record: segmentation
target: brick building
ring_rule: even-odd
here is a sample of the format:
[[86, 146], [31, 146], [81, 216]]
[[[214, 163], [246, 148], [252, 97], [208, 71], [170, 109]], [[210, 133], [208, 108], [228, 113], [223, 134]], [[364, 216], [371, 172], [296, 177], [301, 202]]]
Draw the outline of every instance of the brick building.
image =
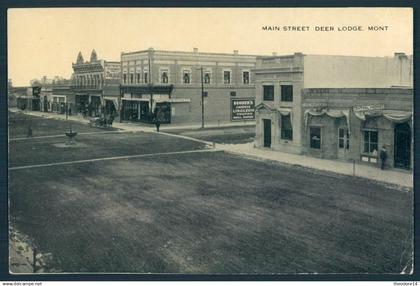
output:
[[413, 73], [412, 58], [397, 52], [394, 57], [367, 57], [304, 55], [299, 53], [288, 56], [258, 57], [256, 67], [253, 71], [256, 84], [256, 147], [267, 147], [280, 151], [314, 156], [322, 158], [333, 158], [378, 164], [379, 149], [385, 144], [389, 154], [388, 166], [412, 168], [412, 91]]
[[[211, 53], [202, 53], [195, 49], [190, 52], [167, 51], [156, 50], [152, 49], [121, 54], [121, 119], [126, 120], [149, 122], [153, 121], [153, 112], [157, 109], [164, 110], [166, 123], [189, 124], [200, 123], [202, 119], [202, 88], [204, 101], [204, 122], [209, 123], [223, 123], [235, 121], [245, 121], [254, 120], [254, 105], [255, 91], [254, 80], [251, 74], [251, 69], [255, 67], [256, 56], [248, 55], [240, 55], [237, 50], [233, 54]], [[232, 110], [242, 104], [249, 104], [249, 109], [242, 109], [242, 113], [237, 110], [232, 116]]]
[[[95, 49], [93, 50], [89, 61], [84, 61], [82, 54], [79, 51], [76, 62], [72, 64], [74, 81], [71, 89], [71, 93], [66, 94], [68, 102], [74, 104], [74, 112], [78, 113], [82, 113], [86, 112], [88, 116], [97, 116], [102, 112], [116, 112], [118, 107], [119, 85], [121, 76], [120, 73], [120, 62], [107, 61], [98, 59]], [[62, 89], [60, 92], [63, 93]]]

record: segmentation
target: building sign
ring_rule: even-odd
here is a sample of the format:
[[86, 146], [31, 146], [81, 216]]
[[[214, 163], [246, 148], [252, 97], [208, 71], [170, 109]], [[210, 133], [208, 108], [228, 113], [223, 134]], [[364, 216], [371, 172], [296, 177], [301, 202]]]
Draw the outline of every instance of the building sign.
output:
[[329, 108], [327, 103], [304, 103], [303, 102], [302, 107], [310, 109], [317, 111], [321, 111]]
[[231, 121], [248, 120], [255, 120], [255, 100], [253, 99], [246, 99], [242, 98], [244, 99], [231, 99]]
[[353, 107], [353, 111], [356, 112], [366, 112], [380, 110], [384, 110], [385, 108], [384, 104], [373, 104], [373, 105], [355, 106]]
[[317, 109], [315, 108], [320, 108], [324, 109], [328, 107], [327, 103], [302, 103], [302, 107], [307, 108], [312, 108]]

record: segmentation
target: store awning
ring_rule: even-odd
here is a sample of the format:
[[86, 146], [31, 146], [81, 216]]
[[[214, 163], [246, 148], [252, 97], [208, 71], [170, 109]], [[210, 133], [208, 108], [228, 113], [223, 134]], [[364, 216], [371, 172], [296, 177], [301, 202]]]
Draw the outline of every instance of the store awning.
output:
[[112, 102], [113, 103], [116, 110], [119, 110], [119, 103], [118, 98], [115, 97], [111, 97], [105, 96], [104, 99]]
[[293, 120], [292, 116], [293, 114], [291, 108], [277, 108], [277, 111], [281, 114], [279, 115], [285, 116], [289, 116], [290, 114], [290, 120], [293, 125]]
[[143, 85], [121, 85], [120, 89], [122, 93], [127, 93], [146, 94], [169, 94], [173, 91], [174, 87], [173, 85], [161, 85], [145, 84]]
[[151, 99], [141, 98], [121, 98], [122, 100], [131, 101], [142, 101], [149, 102], [150, 100]]
[[372, 110], [374, 111], [360, 112], [354, 112], [357, 118], [364, 121], [366, 120], [366, 116], [374, 117], [383, 116], [387, 119], [391, 121], [396, 123], [400, 123], [408, 121], [412, 118], [412, 112], [408, 111], [392, 110]]
[[305, 127], [307, 127], [309, 122], [309, 116], [321, 116], [326, 115], [330, 117], [335, 118], [346, 117], [347, 127], [350, 133], [350, 127], [349, 114], [350, 114], [349, 110], [332, 109], [319, 111], [311, 109], [307, 109], [309, 110], [305, 110], [304, 117]]

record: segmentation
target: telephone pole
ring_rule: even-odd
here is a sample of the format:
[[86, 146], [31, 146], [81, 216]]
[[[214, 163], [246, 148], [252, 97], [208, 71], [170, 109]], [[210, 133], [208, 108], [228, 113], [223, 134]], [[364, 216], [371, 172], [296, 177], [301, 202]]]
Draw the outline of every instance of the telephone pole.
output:
[[204, 92], [203, 75], [203, 68], [202, 66], [200, 67], [201, 73], [201, 100], [202, 122], [201, 128], [203, 129], [204, 127]]

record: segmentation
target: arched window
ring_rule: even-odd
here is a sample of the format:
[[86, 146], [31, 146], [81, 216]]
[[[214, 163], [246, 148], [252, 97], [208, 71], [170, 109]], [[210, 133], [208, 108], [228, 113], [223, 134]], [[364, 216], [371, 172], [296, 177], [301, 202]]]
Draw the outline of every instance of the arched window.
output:
[[204, 83], [209, 84], [210, 84], [211, 80], [210, 73], [208, 72], [207, 71], [204, 75]]
[[164, 83], [168, 83], [168, 74], [165, 70], [164, 72], [162, 72], [161, 78], [161, 82]]
[[231, 75], [230, 71], [225, 71], [223, 72], [224, 84], [230, 84], [231, 82]]
[[183, 78], [183, 83], [185, 84], [189, 84], [190, 82], [190, 75], [188, 71], [184, 71]]

